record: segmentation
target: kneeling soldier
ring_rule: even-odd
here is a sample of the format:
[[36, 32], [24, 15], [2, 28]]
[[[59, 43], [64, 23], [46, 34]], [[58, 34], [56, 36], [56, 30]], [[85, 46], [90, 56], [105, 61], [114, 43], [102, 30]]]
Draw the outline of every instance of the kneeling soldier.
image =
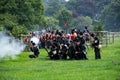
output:
[[37, 58], [39, 54], [39, 50], [34, 42], [33, 44], [32, 42], [32, 46], [31, 51], [35, 53], [33, 55], [29, 55], [30, 58]]

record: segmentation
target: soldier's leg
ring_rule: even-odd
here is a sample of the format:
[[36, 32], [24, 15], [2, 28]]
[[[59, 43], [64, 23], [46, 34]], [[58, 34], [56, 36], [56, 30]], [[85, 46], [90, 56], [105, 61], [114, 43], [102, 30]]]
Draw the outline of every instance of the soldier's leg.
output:
[[95, 48], [95, 59], [101, 59], [100, 53], [100, 49], [96, 47]]
[[53, 54], [51, 50], [48, 54], [48, 55], [52, 61], [53, 58]]
[[63, 59], [67, 60], [65, 59], [67, 59], [67, 54], [65, 52], [63, 55]]
[[97, 48], [95, 46], [94, 50], [95, 54], [95, 59], [98, 59], [97, 54]]
[[78, 53], [75, 53], [74, 59], [75, 58], [77, 61], [79, 58]]
[[98, 47], [97, 54], [98, 59], [101, 59], [100, 50]]
[[54, 56], [54, 60], [59, 60], [60, 58], [58, 54], [55, 54]]
[[88, 57], [87, 59], [86, 54], [83, 54], [83, 59], [88, 60]]
[[36, 58], [36, 56], [34, 55], [29, 55], [29, 58]]

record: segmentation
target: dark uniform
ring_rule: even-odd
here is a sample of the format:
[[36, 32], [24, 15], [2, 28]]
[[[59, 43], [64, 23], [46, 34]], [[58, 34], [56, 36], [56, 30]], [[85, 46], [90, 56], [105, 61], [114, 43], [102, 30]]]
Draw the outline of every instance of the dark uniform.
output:
[[33, 52], [35, 53], [33, 55], [29, 55], [30, 58], [37, 58], [39, 54], [39, 50], [35, 44], [36, 43], [32, 43], [33, 47], [31, 49], [32, 53]]
[[101, 59], [100, 51], [99, 44], [99, 40], [96, 36], [94, 39], [95, 39], [94, 42], [94, 49], [95, 55], [95, 59]]
[[82, 58], [81, 50], [80, 45], [80, 44], [79, 40], [76, 40], [75, 45], [75, 59], [78, 60]]
[[51, 51], [47, 54], [49, 55], [50, 59], [54, 60], [58, 60], [59, 58], [58, 50], [58, 46], [56, 42], [54, 42], [51, 47], [50, 50]]
[[68, 51], [67, 45], [63, 44], [61, 44], [60, 53], [60, 57], [61, 59], [65, 59], [66, 61], [67, 57], [67, 49]]
[[87, 59], [86, 54], [85, 39], [83, 37], [83, 33], [81, 32], [79, 32], [77, 37], [76, 37], [74, 41], [76, 41], [80, 43], [79, 45], [75, 45], [77, 46], [75, 47], [78, 53], [78, 49], [79, 50], [79, 54], [78, 55], [79, 59], [84, 60], [82, 59]]
[[75, 46], [72, 41], [68, 46], [68, 55], [70, 60], [74, 59], [75, 57]]
[[100, 43], [98, 38], [93, 34], [91, 35], [94, 39], [94, 40], [92, 44], [94, 48], [95, 55], [95, 59], [101, 59], [100, 50], [99, 45]]
[[80, 37], [80, 47], [81, 51], [82, 59], [89, 59], [86, 57], [87, 51], [86, 53], [85, 41], [83, 37], [84, 36]]

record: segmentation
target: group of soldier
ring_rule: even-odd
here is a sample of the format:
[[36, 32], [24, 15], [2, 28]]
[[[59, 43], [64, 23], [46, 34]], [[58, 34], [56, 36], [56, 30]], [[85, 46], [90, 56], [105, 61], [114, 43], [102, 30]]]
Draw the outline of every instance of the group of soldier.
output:
[[48, 51], [48, 57], [49, 55], [50, 59], [56, 60], [57, 59], [66, 59], [64, 60], [68, 59], [69, 56], [69, 59], [84, 60], [82, 59], [87, 60], [86, 53], [86, 48], [85, 41], [83, 37], [83, 33], [81, 32], [76, 32], [76, 30], [73, 30], [71, 36], [67, 36], [67, 39], [65, 35], [64, 34], [66, 33], [62, 32], [58, 32], [56, 33], [56, 37], [52, 42], [51, 44], [48, 40], [47, 44], [48, 42], [48, 46], [50, 49], [49, 53]]
[[[61, 59], [68, 60], [66, 59], [74, 60], [72, 59], [79, 60], [88, 60], [87, 56], [85, 55], [87, 54], [86, 47], [87, 49], [86, 41], [89, 41], [91, 37], [94, 39], [91, 44], [91, 45], [94, 49], [95, 55], [95, 59], [99, 59], [101, 58], [100, 53], [99, 40], [95, 34], [89, 32], [85, 26], [85, 30], [81, 32], [82, 31], [77, 30], [76, 28], [71, 30], [71, 34], [67, 34], [63, 31], [56, 30], [55, 32], [53, 31], [49, 31], [51, 30], [46, 31], [44, 35], [40, 35], [39, 38], [40, 42], [39, 46], [40, 48], [44, 48], [47, 52], [48, 53], [48, 57], [52, 60], [57, 60]], [[28, 56], [31, 58], [36, 58], [39, 54], [39, 53], [38, 49], [35, 49], [36, 48], [38, 47], [34, 47], [33, 52], [34, 50], [34, 49], [37, 51], [33, 53], [35, 54], [33, 55]], [[32, 44], [35, 46], [35, 45], [33, 42]], [[36, 54], [37, 52], [37, 56]]]

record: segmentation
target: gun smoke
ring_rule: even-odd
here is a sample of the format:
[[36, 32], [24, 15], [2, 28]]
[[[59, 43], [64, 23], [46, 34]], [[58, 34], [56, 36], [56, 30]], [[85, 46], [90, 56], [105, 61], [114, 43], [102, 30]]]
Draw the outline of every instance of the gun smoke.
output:
[[19, 39], [15, 39], [14, 37], [9, 36], [6, 34], [2, 32], [0, 32], [0, 49], [1, 47], [0, 52], [0, 58], [4, 58], [2, 59], [6, 58], [4, 59], [8, 58], [15, 59], [18, 54], [19, 54], [24, 50], [25, 46]]

